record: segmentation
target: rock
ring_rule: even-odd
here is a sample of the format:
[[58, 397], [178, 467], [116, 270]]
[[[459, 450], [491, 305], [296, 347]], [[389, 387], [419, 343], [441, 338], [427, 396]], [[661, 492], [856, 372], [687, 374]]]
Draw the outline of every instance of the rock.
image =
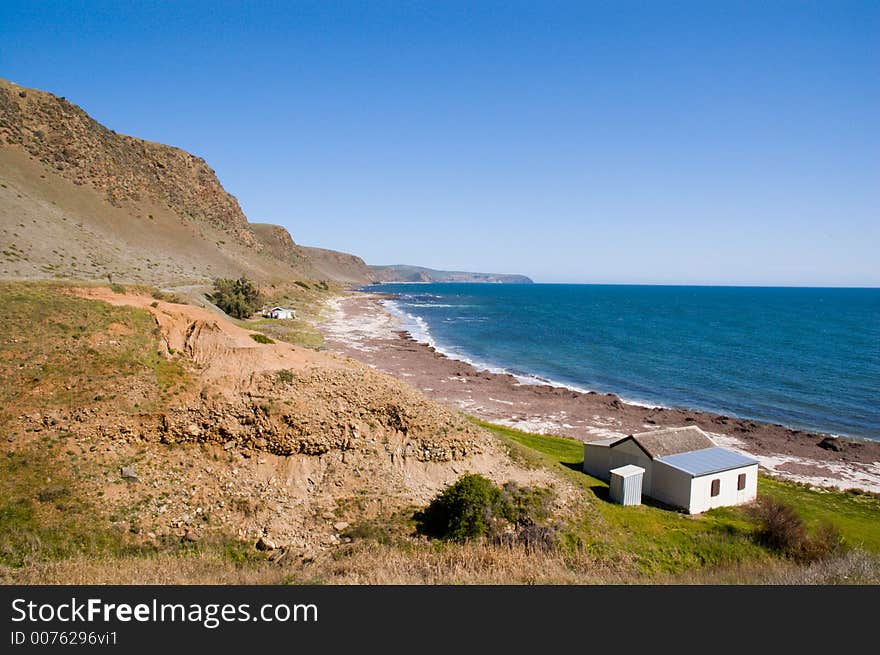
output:
[[338, 532], [340, 532], [344, 530], [350, 526], [349, 522], [344, 521], [340, 521], [333, 524], [334, 529]]
[[192, 542], [197, 542], [199, 539], [199, 537], [194, 531], [187, 529], [183, 537], [185, 541]]
[[269, 538], [265, 536], [261, 536], [258, 540], [255, 545], [256, 549], [262, 551], [271, 551], [277, 549], [278, 545]]
[[823, 449], [832, 451], [837, 452], [841, 452], [843, 449], [838, 438], [829, 436], [824, 438], [819, 442], [818, 446]]
[[120, 468], [120, 476], [124, 479], [131, 482], [137, 482], [139, 479], [136, 473], [134, 468], [130, 466], [125, 466]]
[[235, 446], [235, 442], [231, 440], [226, 442], [223, 446], [224, 450], [230, 450]]
[[194, 423], [192, 423], [187, 426], [186, 430], [189, 435], [194, 437], [198, 437], [201, 433], [201, 429]]
[[268, 560], [279, 564], [293, 560], [296, 555], [294, 550], [289, 546], [285, 546], [273, 551], [268, 557]]

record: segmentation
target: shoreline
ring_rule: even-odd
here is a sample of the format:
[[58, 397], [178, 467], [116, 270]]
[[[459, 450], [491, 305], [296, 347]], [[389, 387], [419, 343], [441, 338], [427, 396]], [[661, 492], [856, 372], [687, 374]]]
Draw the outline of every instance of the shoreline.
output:
[[386, 296], [365, 291], [329, 300], [332, 317], [317, 325], [329, 347], [407, 382], [431, 399], [492, 423], [531, 432], [561, 435], [585, 442], [666, 427], [698, 425], [719, 445], [748, 454], [758, 460], [764, 470], [779, 477], [814, 485], [880, 492], [880, 442], [820, 433], [709, 412], [626, 402], [615, 394], [576, 390], [547, 381], [524, 382], [513, 374], [479, 369], [473, 364], [447, 356], [432, 346], [413, 339], [399, 318], [380, 303]]
[[[403, 325], [400, 331], [402, 337], [431, 348], [443, 357], [469, 365], [479, 372], [487, 372], [499, 375], [510, 375], [523, 385], [549, 386], [567, 389], [577, 393], [589, 395], [596, 394], [614, 396], [627, 405], [649, 409], [677, 410], [710, 415], [786, 428], [794, 433], [844, 439], [844, 440], [877, 444], [878, 440], [857, 435], [830, 432], [807, 426], [793, 426], [757, 418], [722, 414], [723, 410], [715, 410], [706, 408], [675, 406], [647, 400], [627, 398], [617, 392], [586, 388], [575, 384], [556, 380], [532, 373], [519, 372], [461, 355], [438, 345], [421, 317], [414, 317], [398, 307], [390, 308], [386, 303], [396, 304], [394, 295], [377, 292], [361, 291], [354, 289], [356, 293], [373, 295], [382, 307]], [[407, 317], [415, 318], [420, 334], [416, 335], [412, 325], [407, 321]]]

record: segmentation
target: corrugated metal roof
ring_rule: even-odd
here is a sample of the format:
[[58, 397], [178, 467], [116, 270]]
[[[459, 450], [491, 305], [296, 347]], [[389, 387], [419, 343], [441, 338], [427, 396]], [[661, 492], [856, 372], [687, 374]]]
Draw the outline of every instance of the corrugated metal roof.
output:
[[625, 478], [630, 477], [634, 475], [640, 475], [644, 473], [645, 469], [641, 467], [633, 465], [625, 465], [620, 467], [613, 469], [608, 472], [611, 474], [615, 474]]
[[756, 460], [736, 452], [718, 447], [714, 447], [666, 456], [656, 460], [683, 471], [693, 476], [701, 476], [750, 465], [757, 464]]

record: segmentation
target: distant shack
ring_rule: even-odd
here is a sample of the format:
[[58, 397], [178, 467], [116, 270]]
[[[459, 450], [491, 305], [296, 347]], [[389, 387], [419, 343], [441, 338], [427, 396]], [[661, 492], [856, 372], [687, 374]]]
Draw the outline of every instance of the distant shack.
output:
[[286, 308], [282, 307], [275, 307], [266, 311], [264, 314], [266, 317], [276, 319], [295, 319], [295, 313], [293, 309]]
[[642, 493], [661, 502], [684, 509], [692, 514], [700, 513], [712, 508], [746, 503], [756, 499], [758, 461], [734, 451], [719, 447], [697, 426], [664, 429], [585, 443], [583, 469], [585, 473], [609, 482], [611, 470], [630, 465], [643, 468]]

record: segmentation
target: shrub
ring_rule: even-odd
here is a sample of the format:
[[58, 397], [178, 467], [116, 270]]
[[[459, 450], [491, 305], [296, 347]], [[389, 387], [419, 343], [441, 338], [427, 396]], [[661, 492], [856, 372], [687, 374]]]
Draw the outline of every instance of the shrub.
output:
[[761, 497], [751, 508], [752, 517], [757, 523], [754, 535], [759, 543], [788, 557], [801, 562], [813, 562], [841, 553], [845, 549], [842, 537], [838, 529], [830, 523], [824, 523], [819, 526], [814, 534], [810, 534], [803, 520], [791, 506], [779, 500], [768, 497]]
[[524, 487], [514, 482], [508, 482], [503, 485], [501, 492], [502, 500], [501, 509], [504, 513], [504, 517], [510, 522], [521, 526], [534, 525], [536, 521], [545, 519], [549, 516], [552, 493], [550, 489]]
[[151, 296], [158, 301], [163, 301], [171, 303], [180, 304], [187, 304], [179, 296], [173, 293], [167, 293], [161, 290], [157, 289], [153, 289], [151, 292]]
[[259, 333], [251, 333], [250, 335], [253, 340], [259, 343], [264, 344], [271, 344], [276, 343], [272, 339], [263, 334]]
[[298, 281], [294, 281], [294, 284], [304, 289], [308, 289], [310, 288], [308, 284], [302, 281], [296, 280]]
[[241, 319], [248, 318], [262, 305], [262, 299], [258, 289], [250, 280], [243, 276], [236, 280], [224, 278], [214, 279], [214, 292], [207, 296], [216, 306], [229, 315]]
[[552, 492], [548, 489], [523, 487], [510, 481], [500, 488], [483, 476], [476, 474], [466, 474], [434, 498], [427, 508], [416, 515], [417, 528], [421, 533], [437, 538], [461, 542], [484, 536], [497, 543], [512, 545], [523, 545], [529, 548], [549, 549], [557, 544], [556, 529], [539, 523], [548, 517]]
[[282, 369], [277, 372], [277, 377], [280, 383], [291, 383], [295, 380], [295, 375], [292, 370], [286, 369]]
[[485, 477], [477, 474], [467, 474], [448, 487], [432, 500], [428, 507], [415, 517], [420, 531], [427, 535], [446, 540], [463, 541], [484, 535], [487, 531], [494, 517], [501, 513], [502, 491]]

